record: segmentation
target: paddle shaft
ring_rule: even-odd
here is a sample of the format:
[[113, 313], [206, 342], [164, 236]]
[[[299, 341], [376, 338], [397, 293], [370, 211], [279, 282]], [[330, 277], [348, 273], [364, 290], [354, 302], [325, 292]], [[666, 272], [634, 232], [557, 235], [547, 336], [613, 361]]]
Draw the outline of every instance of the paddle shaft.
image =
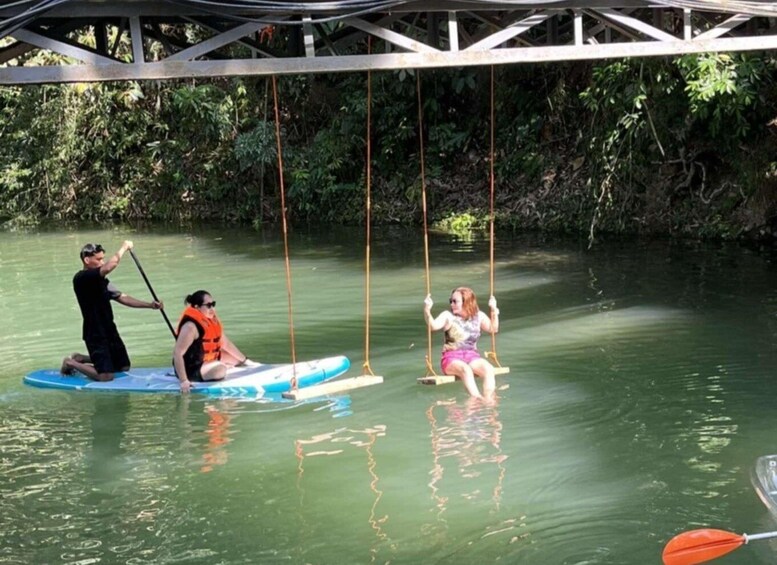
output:
[[[146, 274], [134, 252], [131, 248], [129, 252], [136, 265], [150, 292], [154, 301], [156, 302], [160, 302]], [[176, 338], [176, 334], [174, 329], [170, 321], [163, 308], [160, 308], [160, 311], [164, 319], [174, 338]]]
[[768, 532], [757, 534], [743, 534], [745, 538], [745, 543], [754, 540], [766, 539], [774, 537], [777, 537], [777, 531], [771, 531], [773, 532]]

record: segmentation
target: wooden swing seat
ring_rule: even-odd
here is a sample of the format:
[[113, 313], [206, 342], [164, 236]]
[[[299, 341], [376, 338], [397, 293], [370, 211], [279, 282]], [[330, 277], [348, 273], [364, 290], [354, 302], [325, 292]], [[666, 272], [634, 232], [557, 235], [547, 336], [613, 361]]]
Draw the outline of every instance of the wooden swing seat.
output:
[[452, 383], [456, 381], [456, 377], [448, 375], [429, 375], [417, 378], [417, 383], [427, 385], [439, 385], [448, 384]]
[[358, 388], [379, 384], [383, 382], [383, 376], [367, 375], [354, 377], [328, 382], [322, 384], [289, 391], [282, 393], [282, 398], [293, 400], [303, 400], [335, 394]]
[[[432, 385], [437, 386], [447, 384], [451, 384], [457, 380], [455, 376], [447, 375], [429, 375], [417, 378], [417, 384]], [[509, 373], [509, 367], [494, 367], [494, 371], [495, 375], [503, 375]]]

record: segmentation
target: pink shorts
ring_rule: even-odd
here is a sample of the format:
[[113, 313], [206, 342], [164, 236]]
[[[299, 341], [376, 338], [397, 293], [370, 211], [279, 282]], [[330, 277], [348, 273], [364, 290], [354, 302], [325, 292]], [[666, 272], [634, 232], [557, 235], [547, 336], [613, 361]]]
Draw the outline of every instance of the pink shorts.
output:
[[451, 351], [446, 351], [442, 353], [441, 363], [441, 367], [444, 374], [447, 374], [447, 367], [454, 361], [462, 361], [467, 364], [469, 364], [473, 361], [482, 358], [477, 350], [453, 350]]

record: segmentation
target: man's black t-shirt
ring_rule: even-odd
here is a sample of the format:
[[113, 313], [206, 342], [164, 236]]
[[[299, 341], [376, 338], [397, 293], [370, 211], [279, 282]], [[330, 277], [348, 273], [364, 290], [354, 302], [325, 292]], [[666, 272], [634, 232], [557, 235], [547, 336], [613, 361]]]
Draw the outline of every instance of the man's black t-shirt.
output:
[[119, 297], [122, 293], [109, 283], [108, 279], [101, 276], [99, 268], [82, 270], [76, 273], [73, 279], [73, 287], [82, 313], [83, 321], [82, 337], [84, 341], [111, 340], [114, 336], [118, 337], [118, 331], [115, 325], [110, 301]]

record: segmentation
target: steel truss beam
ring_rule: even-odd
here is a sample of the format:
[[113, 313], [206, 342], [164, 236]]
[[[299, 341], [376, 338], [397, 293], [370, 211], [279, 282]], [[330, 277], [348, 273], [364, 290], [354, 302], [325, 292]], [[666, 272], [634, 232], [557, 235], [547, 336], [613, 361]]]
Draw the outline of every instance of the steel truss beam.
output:
[[[72, 9], [48, 12], [0, 39], [0, 85], [20, 84], [190, 78], [199, 77], [340, 72], [408, 68], [448, 67], [652, 56], [667, 56], [703, 52], [777, 49], [777, 35], [773, 18], [740, 14], [659, 7], [642, 0], [600, 1], [587, 7], [584, 1], [570, 1], [563, 8], [557, 3], [494, 4], [456, 1], [419, 2], [415, 12], [412, 4], [397, 12], [323, 18], [309, 14], [245, 14], [240, 20], [173, 9], [175, 5], [126, 0], [117, 2], [82, 2]], [[15, 15], [11, 9], [0, 9], [0, 22]], [[372, 39], [371, 53], [367, 53], [367, 37]]]

